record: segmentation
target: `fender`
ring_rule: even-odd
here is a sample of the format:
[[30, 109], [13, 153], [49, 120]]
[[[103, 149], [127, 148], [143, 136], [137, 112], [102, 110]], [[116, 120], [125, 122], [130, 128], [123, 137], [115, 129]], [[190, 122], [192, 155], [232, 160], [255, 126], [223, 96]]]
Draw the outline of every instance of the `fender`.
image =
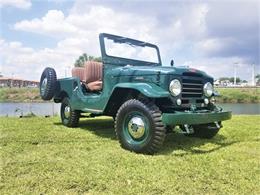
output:
[[153, 83], [120, 83], [114, 86], [112, 94], [117, 88], [124, 88], [133, 89], [138, 91], [144, 95], [151, 98], [160, 98], [169, 97], [170, 95], [170, 93], [164, 89], [160, 87]]
[[55, 92], [54, 99], [59, 99], [61, 92], [66, 92], [66, 93], [70, 99], [71, 97], [72, 99], [72, 94], [75, 87], [78, 86], [78, 87], [80, 86], [80, 82], [79, 78], [75, 77], [69, 77], [71, 78], [66, 78], [58, 79], [57, 81], [56, 88]]

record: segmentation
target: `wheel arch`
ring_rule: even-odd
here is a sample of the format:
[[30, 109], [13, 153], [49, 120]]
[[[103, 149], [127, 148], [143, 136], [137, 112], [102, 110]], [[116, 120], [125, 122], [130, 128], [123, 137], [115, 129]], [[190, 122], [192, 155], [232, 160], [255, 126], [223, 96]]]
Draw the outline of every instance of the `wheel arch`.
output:
[[104, 114], [111, 116], [115, 116], [116, 113], [120, 106], [126, 101], [130, 99], [148, 99], [151, 101], [168, 97], [169, 93], [160, 87], [154, 84], [150, 83], [121, 83], [117, 85], [116, 85], [113, 90], [108, 101], [104, 110]]
[[117, 111], [122, 104], [126, 101], [133, 98], [137, 98], [141, 96], [142, 94], [138, 90], [130, 88], [127, 88], [115, 87], [107, 103], [105, 108], [104, 113], [109, 116], [115, 116], [117, 112]]

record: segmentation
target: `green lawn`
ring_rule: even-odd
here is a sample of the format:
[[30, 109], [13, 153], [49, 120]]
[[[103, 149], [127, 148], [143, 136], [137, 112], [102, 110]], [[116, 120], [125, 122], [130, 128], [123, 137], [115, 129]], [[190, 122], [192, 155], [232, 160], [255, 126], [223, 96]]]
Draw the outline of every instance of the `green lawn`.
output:
[[219, 97], [217, 97], [217, 101], [220, 103], [260, 103], [260, 88], [216, 88], [216, 90], [222, 95]]
[[0, 88], [0, 102], [41, 102], [43, 101], [40, 96], [39, 92], [39, 88]]
[[256, 116], [234, 116], [232, 120], [224, 122], [224, 127], [213, 140], [204, 140], [196, 138], [189, 138], [177, 133], [169, 133], [162, 149], [158, 154], [151, 156], [132, 153], [121, 148], [115, 137], [113, 126], [113, 121], [109, 118], [88, 119], [81, 122], [81, 127], [73, 129], [67, 128], [61, 125], [59, 118], [0, 118], [1, 170], [0, 194], [105, 194], [208, 194], [260, 194], [260, 115]]

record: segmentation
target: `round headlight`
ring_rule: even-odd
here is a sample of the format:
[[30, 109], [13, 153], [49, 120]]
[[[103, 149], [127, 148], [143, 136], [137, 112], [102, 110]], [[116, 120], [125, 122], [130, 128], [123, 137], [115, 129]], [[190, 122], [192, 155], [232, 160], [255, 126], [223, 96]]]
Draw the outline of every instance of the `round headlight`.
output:
[[181, 84], [179, 80], [175, 79], [171, 81], [169, 86], [169, 90], [173, 96], [178, 96], [181, 92]]
[[208, 97], [212, 96], [213, 92], [213, 87], [211, 83], [209, 82], [208, 82], [204, 85], [203, 89], [204, 93], [204, 95]]

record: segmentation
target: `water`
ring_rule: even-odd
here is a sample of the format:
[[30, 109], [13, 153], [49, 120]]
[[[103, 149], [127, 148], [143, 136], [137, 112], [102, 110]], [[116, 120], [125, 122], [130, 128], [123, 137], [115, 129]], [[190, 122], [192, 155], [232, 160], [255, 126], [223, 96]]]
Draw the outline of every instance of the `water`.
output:
[[[32, 113], [38, 116], [51, 116], [59, 114], [60, 108], [60, 104], [56, 104], [56, 103], [51, 102], [49, 103], [0, 103], [0, 116], [16, 116], [27, 115], [31, 113]], [[260, 104], [253, 103], [249, 104], [231, 104], [227, 103], [225, 104], [217, 104], [220, 106], [225, 110], [230, 110], [235, 114], [247, 114], [251, 115], [260, 114]]]
[[237, 103], [227, 103], [223, 104], [216, 104], [221, 107], [225, 110], [229, 110], [232, 111], [233, 114], [244, 114], [253, 115], [260, 114], [260, 104], [254, 103], [241, 104]]
[[38, 116], [51, 116], [59, 114], [60, 108], [60, 104], [52, 103], [54, 102], [51, 102], [47, 103], [0, 103], [0, 116], [24, 116], [32, 113]]

